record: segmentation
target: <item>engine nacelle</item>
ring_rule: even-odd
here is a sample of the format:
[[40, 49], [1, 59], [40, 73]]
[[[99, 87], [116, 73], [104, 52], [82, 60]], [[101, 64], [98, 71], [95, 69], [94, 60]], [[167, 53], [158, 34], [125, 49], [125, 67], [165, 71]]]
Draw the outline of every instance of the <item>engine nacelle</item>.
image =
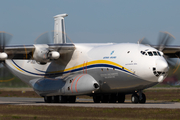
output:
[[61, 56], [60, 55], [59, 52], [55, 51], [52, 51], [48, 53], [48, 58], [52, 60], [57, 59]]
[[1, 52], [3, 53], [0, 53], [0, 60], [4, 60], [8, 58], [8, 56], [5, 52]]
[[33, 45], [35, 46], [35, 50], [33, 54], [33, 59], [42, 64], [46, 64], [46, 63], [51, 61], [52, 60], [58, 59], [60, 56], [59, 52], [55, 51], [49, 51], [49, 46], [45, 44], [41, 45], [43, 44], [39, 45]]
[[33, 54], [33, 59], [37, 61], [38, 62], [42, 63], [46, 63], [49, 62], [48, 55], [49, 51], [48, 47], [50, 46], [47, 45], [33, 45], [35, 46], [35, 50]]

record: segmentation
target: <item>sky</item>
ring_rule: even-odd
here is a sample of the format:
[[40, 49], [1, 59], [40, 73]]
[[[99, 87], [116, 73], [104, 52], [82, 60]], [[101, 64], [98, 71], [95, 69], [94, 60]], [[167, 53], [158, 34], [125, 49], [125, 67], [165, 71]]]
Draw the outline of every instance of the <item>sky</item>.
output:
[[167, 31], [175, 36], [176, 40], [171, 43], [172, 44], [180, 46], [180, 0], [0, 0], [0, 31], [5, 31], [14, 35], [10, 43], [11, 44], [34, 44], [37, 37], [41, 34], [45, 32], [54, 30], [54, 20], [53, 16], [58, 14], [67, 13], [68, 17], [65, 18], [65, 22], [66, 32], [69, 38], [75, 43], [114, 43], [129, 42], [137, 43], [138, 40], [145, 37], [153, 44], [157, 44], [158, 36], [160, 31]]

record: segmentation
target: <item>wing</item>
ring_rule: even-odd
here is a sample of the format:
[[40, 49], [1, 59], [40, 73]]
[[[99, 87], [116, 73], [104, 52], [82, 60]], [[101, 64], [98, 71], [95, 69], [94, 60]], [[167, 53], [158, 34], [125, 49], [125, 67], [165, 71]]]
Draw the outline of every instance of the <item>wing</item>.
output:
[[[165, 45], [167, 46], [164, 46], [164, 48], [162, 52], [164, 53], [164, 55], [168, 56], [170, 58], [180, 58], [180, 46], [169, 45]], [[157, 49], [160, 47], [158, 46], [151, 46]]]
[[[33, 55], [36, 49], [37, 49], [36, 46], [37, 45], [13, 45], [9, 46], [5, 46], [4, 52], [8, 55], [8, 58], [7, 59], [33, 59]], [[56, 51], [60, 53], [61, 54], [67, 54], [74, 51], [75, 47], [74, 44], [70, 44], [66, 43], [67, 44], [41, 44], [41, 50], [46, 50], [47, 52], [50, 51]]]

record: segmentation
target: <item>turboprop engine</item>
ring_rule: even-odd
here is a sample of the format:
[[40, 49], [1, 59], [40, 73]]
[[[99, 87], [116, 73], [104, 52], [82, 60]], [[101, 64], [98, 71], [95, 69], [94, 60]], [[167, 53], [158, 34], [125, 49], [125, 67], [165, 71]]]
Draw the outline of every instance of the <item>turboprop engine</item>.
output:
[[93, 93], [100, 88], [98, 83], [91, 75], [87, 74], [79, 74], [66, 78], [68, 79], [61, 79], [45, 78], [35, 79], [30, 81], [30, 83], [34, 90], [41, 96], [48, 96], [65, 95], [74, 95], [89, 94]]
[[38, 45], [33, 45], [35, 46], [35, 50], [33, 54], [33, 59], [40, 63], [41, 64], [46, 64], [46, 63], [51, 61], [52, 60], [58, 59], [60, 56], [59, 52], [55, 51], [52, 50], [52, 51], [49, 50], [49, 46], [46, 44], [40, 44]]

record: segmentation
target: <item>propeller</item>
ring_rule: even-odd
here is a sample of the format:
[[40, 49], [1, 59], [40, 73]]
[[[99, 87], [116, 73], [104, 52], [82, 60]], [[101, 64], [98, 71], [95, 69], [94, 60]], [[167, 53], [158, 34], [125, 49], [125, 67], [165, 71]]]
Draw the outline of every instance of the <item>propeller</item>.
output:
[[151, 44], [147, 38], [144, 37], [138, 41], [140, 44], [148, 45], [152, 45]]
[[10, 41], [12, 37], [13, 36], [9, 33], [2, 31], [0, 31], [0, 52], [4, 52], [5, 45], [10, 42]]
[[[54, 43], [54, 35], [58, 34], [57, 33], [57, 31], [52, 31], [50, 32], [45, 32], [41, 34], [34, 40], [34, 44], [50, 44]], [[62, 53], [60, 56], [61, 56], [61, 59], [55, 59], [58, 60], [58, 65], [59, 63], [62, 64], [68, 64], [65, 62], [69, 61], [65, 59], [67, 59], [67, 56]], [[63, 33], [63, 37], [64, 35], [66, 38], [66, 43], [73, 43], [71, 39], [68, 37], [66, 33]], [[57, 50], [49, 48], [48, 47], [49, 52], [48, 55], [50, 55], [49, 53], [51, 52], [52, 54], [54, 50], [55, 51], [54, 53], [61, 51], [61, 48], [55, 49]], [[48, 78], [54, 77], [54, 75], [50, 76], [49, 74], [48, 76], [44, 76]], [[53, 62], [51, 63], [53, 67], [55, 67]], [[41, 64], [42, 66], [42, 63], [36, 61], [36, 62]], [[53, 70], [56, 71], [60, 70], [59, 69], [58, 67], [57, 70]], [[59, 34], [62, 34], [62, 33], [63, 32], [59, 32]], [[32, 67], [35, 69], [35, 68], [33, 65]], [[50, 60], [53, 61], [54, 61], [54, 59]]]
[[48, 44], [52, 42], [52, 36], [49, 36], [53, 33], [45, 32], [41, 34], [34, 40], [34, 44]]
[[159, 34], [158, 45], [158, 47], [159, 45], [158, 50], [163, 52], [164, 49], [166, 45], [170, 44], [171, 43], [175, 40], [175, 37], [171, 34], [168, 32], [160, 32]]
[[6, 67], [5, 62], [5, 58], [6, 60], [8, 56], [5, 52], [5, 47], [10, 41], [12, 37], [13, 36], [9, 33], [2, 31], [0, 31], [0, 72], [1, 70], [0, 75], [0, 82], [7, 82], [13, 80], [14, 78], [13, 74], [10, 72], [9, 71]]
[[[54, 34], [57, 34], [57, 32], [53, 31], [49, 32], [45, 32], [41, 34], [34, 40], [34, 44], [49, 44], [54, 42]], [[69, 43], [73, 43], [69, 36], [65, 33], [63, 33], [64, 36], [66, 36], [66, 42]], [[59, 32], [61, 35], [62, 33], [63, 32]]]
[[[170, 44], [171, 43], [175, 40], [175, 37], [171, 34], [168, 32], [160, 32], [159, 35], [157, 49], [162, 52], [163, 52], [164, 49], [166, 45]], [[168, 57], [169, 56], [164, 55], [165, 58], [171, 68], [174, 67], [175, 67], [176, 63], [175, 65], [176, 61], [175, 63], [176, 60]]]
[[[173, 42], [175, 39], [175, 37], [171, 34], [168, 32], [162, 32], [162, 30], [159, 34], [158, 40], [157, 41], [157, 45], [155, 47], [156, 49], [162, 52], [163, 52], [165, 47], [169, 44]], [[167, 55], [163, 55], [167, 62], [170, 67], [173, 68], [178, 65], [176, 63], [177, 60], [173, 58], [168, 57]], [[141, 38], [143, 39], [139, 40], [139, 43], [147, 45], [153, 46], [155, 45], [153, 45], [149, 42], [150, 41], [145, 38]]]

